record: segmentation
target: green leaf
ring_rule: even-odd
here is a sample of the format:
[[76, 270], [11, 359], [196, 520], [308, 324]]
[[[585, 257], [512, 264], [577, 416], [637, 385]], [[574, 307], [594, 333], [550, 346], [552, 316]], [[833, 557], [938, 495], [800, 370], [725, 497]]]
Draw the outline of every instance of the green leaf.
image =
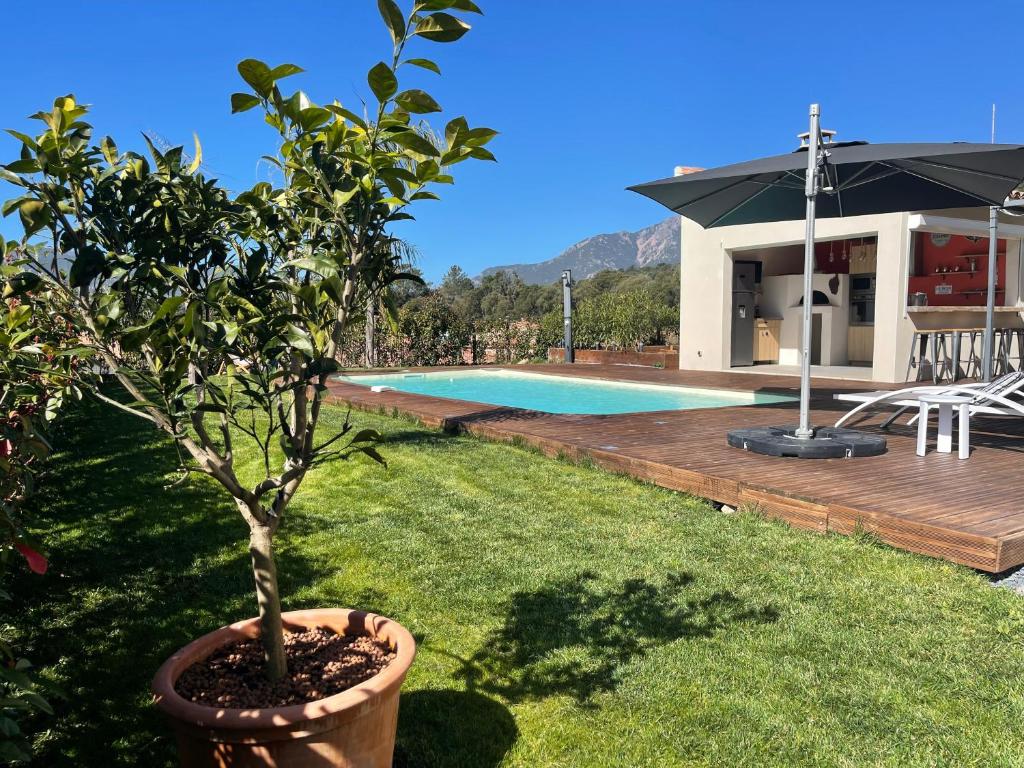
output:
[[298, 122], [304, 131], [310, 132], [322, 126], [330, 120], [330, 111], [316, 106], [310, 106], [301, 110], [298, 116]]
[[420, 0], [415, 4], [416, 10], [421, 10], [434, 11], [439, 10], [452, 9], [475, 13], [482, 15], [482, 11], [470, 0]]
[[487, 149], [480, 147], [473, 147], [469, 152], [469, 157], [476, 159], [496, 162], [496, 157]]
[[25, 195], [17, 198], [10, 199], [4, 202], [2, 206], [0, 206], [0, 214], [6, 216], [20, 207], [23, 203], [35, 199], [29, 196]]
[[379, 101], [383, 103], [389, 100], [397, 91], [398, 84], [396, 76], [389, 66], [383, 62], [380, 62], [370, 69], [368, 73], [368, 82], [371, 89]]
[[274, 67], [270, 72], [271, 78], [275, 81], [303, 72], [304, 69], [294, 64], [286, 63]]
[[406, 28], [403, 14], [399, 6], [392, 0], [378, 0], [378, 9], [391, 35], [393, 42], [397, 43], [406, 33]]
[[38, 145], [32, 138], [25, 134], [12, 129], [6, 129], [7, 133], [21, 141], [25, 146], [34, 151], [39, 149]]
[[416, 24], [415, 34], [435, 42], [453, 42], [459, 39], [470, 29], [470, 25], [459, 19], [447, 13], [437, 12], [423, 18]]
[[346, 119], [361, 128], [366, 129], [367, 125], [363, 117], [343, 107], [339, 104], [330, 104], [323, 107], [332, 113]]
[[[12, 172], [0, 166], [0, 178], [9, 183], [20, 186], [25, 186], [25, 184], [16, 173]], [[0, 255], [2, 255], [3, 249], [0, 245]], [[1, 237], [0, 241], [2, 241]]]
[[15, 173], [36, 173], [40, 171], [39, 165], [36, 159], [30, 158], [15, 161], [4, 166], [9, 171]]
[[102, 154], [109, 164], [113, 165], [117, 163], [119, 155], [117, 146], [111, 136], [106, 136], [101, 140], [100, 145]]
[[441, 71], [438, 65], [434, 62], [428, 59], [422, 58], [410, 58], [404, 62], [433, 72], [440, 75]]
[[42, 277], [34, 272], [25, 271], [12, 276], [9, 280], [4, 292], [4, 297], [11, 295], [19, 295], [36, 290], [42, 281]]
[[427, 190], [422, 190], [413, 194], [410, 199], [412, 201], [425, 199], [434, 200], [440, 200], [439, 196], [432, 192]]
[[498, 132], [489, 128], [481, 127], [468, 130], [460, 137], [467, 146], [472, 146], [476, 147], [483, 146], [496, 136]]
[[307, 333], [296, 325], [289, 323], [287, 327], [286, 336], [289, 343], [292, 347], [312, 358], [317, 355]]
[[197, 134], [193, 133], [194, 143], [194, 154], [193, 159], [187, 170], [188, 175], [194, 174], [199, 168], [202, 162], [202, 148]]
[[427, 93], [419, 89], [410, 89], [400, 93], [394, 98], [399, 107], [412, 114], [424, 114], [442, 111], [440, 105]]
[[164, 300], [151, 320], [154, 322], [176, 311], [179, 306], [186, 300], [185, 296], [178, 295], [169, 297], [168, 299]]
[[34, 200], [26, 200], [19, 205], [19, 213], [26, 235], [32, 234], [38, 231], [47, 225], [51, 220], [50, 212], [42, 201]]
[[70, 269], [69, 278], [70, 285], [77, 288], [86, 285], [102, 273], [104, 262], [102, 254], [95, 247], [89, 247], [78, 250]]
[[306, 377], [313, 378], [326, 374], [334, 373], [340, 370], [340, 366], [338, 362], [330, 358], [321, 357], [313, 360], [306, 366]]
[[262, 97], [268, 98], [273, 88], [274, 80], [270, 68], [262, 61], [255, 59], [246, 59], [237, 64], [237, 69], [242, 78]]
[[448, 122], [445, 128], [445, 139], [449, 146], [454, 146], [462, 133], [469, 131], [468, 124], [465, 117], [459, 116]]
[[357, 184], [349, 189], [336, 189], [332, 191], [332, 201], [339, 210], [343, 209], [346, 203], [356, 195], [360, 188]]
[[256, 96], [252, 94], [242, 93], [235, 93], [231, 95], [231, 107], [232, 114], [246, 111], [260, 104], [260, 99]]
[[390, 140], [418, 154], [435, 157], [440, 155], [438, 149], [428, 140], [413, 131], [405, 131], [400, 133], [392, 134]]

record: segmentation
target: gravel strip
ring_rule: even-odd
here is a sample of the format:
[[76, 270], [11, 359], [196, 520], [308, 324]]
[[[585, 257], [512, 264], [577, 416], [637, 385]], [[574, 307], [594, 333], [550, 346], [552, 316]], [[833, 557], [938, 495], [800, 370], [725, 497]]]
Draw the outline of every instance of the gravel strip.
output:
[[991, 582], [993, 586], [1009, 589], [1019, 594], [1024, 595], [1024, 566], [1017, 567], [991, 576]]

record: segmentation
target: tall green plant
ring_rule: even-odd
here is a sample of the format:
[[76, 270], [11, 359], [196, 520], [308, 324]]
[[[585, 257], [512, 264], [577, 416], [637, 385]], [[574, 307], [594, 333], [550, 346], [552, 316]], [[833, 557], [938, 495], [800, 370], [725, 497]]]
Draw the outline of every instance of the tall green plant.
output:
[[[269, 159], [280, 171], [281, 184], [259, 183], [233, 200], [198, 172], [202, 152], [197, 140], [193, 161], [187, 162], [180, 147], [163, 152], [150, 145], [150, 158], [119, 150], [110, 138], [93, 146], [85, 109], [71, 95], [57, 99], [52, 110], [35, 115], [46, 127], [37, 137], [12, 132], [22, 143], [21, 158], [5, 167], [4, 178], [22, 187], [23, 194], [4, 205], [4, 213], [19, 212], [27, 241], [45, 237], [57, 256], [50, 261], [34, 256], [30, 270], [70, 304], [84, 344], [103, 361], [124, 393], [119, 397], [94, 387], [95, 396], [154, 424], [180, 445], [185, 468], [212, 476], [228, 491], [247, 526], [268, 676], [277, 680], [287, 671], [273, 541], [289, 505], [310, 469], [328, 460], [362, 453], [381, 462], [371, 430], [317, 437], [328, 376], [337, 369], [336, 354], [346, 331], [361, 318], [359, 297], [408, 276], [394, 270], [390, 250], [382, 247], [392, 224], [410, 217], [414, 202], [438, 198], [432, 187], [453, 182], [447, 168], [466, 159], [494, 159], [484, 147], [496, 132], [471, 126], [461, 116], [448, 121], [442, 139], [413, 117], [442, 110], [423, 89], [399, 90], [399, 78], [409, 67], [439, 73], [439, 66], [427, 58], [406, 58], [406, 50], [415, 39], [452, 43], [470, 28], [455, 12], [480, 12], [470, 0], [417, 0], [406, 15], [393, 0], [378, 0], [392, 43], [391, 56], [371, 68], [366, 79], [375, 101], [367, 113], [357, 114], [336, 101], [319, 106], [300, 91], [284, 96], [279, 82], [303, 71], [293, 64], [269, 65], [250, 58], [237, 67], [249, 90], [230, 96], [234, 113], [258, 108], [278, 136], [278, 150]], [[253, 441], [263, 457], [262, 478], [246, 486], [235, 471], [233, 440], [238, 433]]]

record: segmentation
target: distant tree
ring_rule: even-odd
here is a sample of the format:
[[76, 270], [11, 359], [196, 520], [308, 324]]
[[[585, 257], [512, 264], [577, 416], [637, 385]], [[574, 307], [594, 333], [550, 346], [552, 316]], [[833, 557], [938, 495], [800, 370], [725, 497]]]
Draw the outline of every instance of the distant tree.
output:
[[453, 300], [470, 292], [474, 289], [475, 285], [473, 281], [467, 273], [459, 265], [452, 265], [442, 279], [438, 287], [438, 291], [448, 300]]
[[545, 285], [529, 284], [524, 284], [516, 298], [513, 309], [513, 314], [523, 319], [539, 319], [554, 307], [560, 306], [562, 290], [560, 282]]
[[472, 329], [479, 320], [479, 296], [474, 282], [464, 270], [457, 265], [452, 265], [442, 279], [437, 289], [439, 293], [454, 311], [458, 313], [465, 323]]
[[478, 289], [480, 318], [486, 326], [510, 323], [522, 318], [516, 317], [515, 307], [517, 300], [525, 285], [521, 278], [512, 271], [500, 271], [484, 276]]

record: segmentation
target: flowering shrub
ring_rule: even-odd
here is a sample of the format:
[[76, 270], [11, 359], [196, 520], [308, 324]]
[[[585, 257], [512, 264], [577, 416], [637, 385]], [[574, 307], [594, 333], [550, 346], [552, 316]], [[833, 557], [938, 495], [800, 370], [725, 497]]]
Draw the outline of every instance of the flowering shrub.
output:
[[[36, 488], [51, 447], [46, 436], [48, 425], [56, 418], [67, 397], [78, 393], [73, 381], [80, 363], [73, 348], [74, 336], [67, 321], [48, 293], [39, 291], [39, 283], [23, 274], [16, 249], [0, 240], [2, 298], [0, 302], [0, 577], [11, 563], [21, 561], [34, 573], [45, 574], [48, 564], [41, 547], [26, 530], [23, 507]], [[17, 717], [33, 709], [52, 715], [51, 706], [40, 693], [44, 689], [31, 670], [31, 666], [7, 641], [0, 637], [0, 762], [30, 759], [28, 740], [19, 727]], [[0, 600], [11, 601], [11, 595], [0, 589]]]
[[51, 449], [46, 436], [48, 426], [56, 417], [67, 398], [79, 393], [73, 381], [81, 363], [73, 347], [74, 335], [66, 318], [53, 303], [51, 294], [38, 291], [39, 285], [24, 274], [14, 245], [0, 244], [4, 252], [4, 262], [0, 269], [2, 292], [0, 307], [0, 565], [4, 565], [15, 552], [36, 573], [44, 573], [48, 564], [38, 545], [26, 531], [23, 518], [24, 503], [35, 491], [39, 474]]

